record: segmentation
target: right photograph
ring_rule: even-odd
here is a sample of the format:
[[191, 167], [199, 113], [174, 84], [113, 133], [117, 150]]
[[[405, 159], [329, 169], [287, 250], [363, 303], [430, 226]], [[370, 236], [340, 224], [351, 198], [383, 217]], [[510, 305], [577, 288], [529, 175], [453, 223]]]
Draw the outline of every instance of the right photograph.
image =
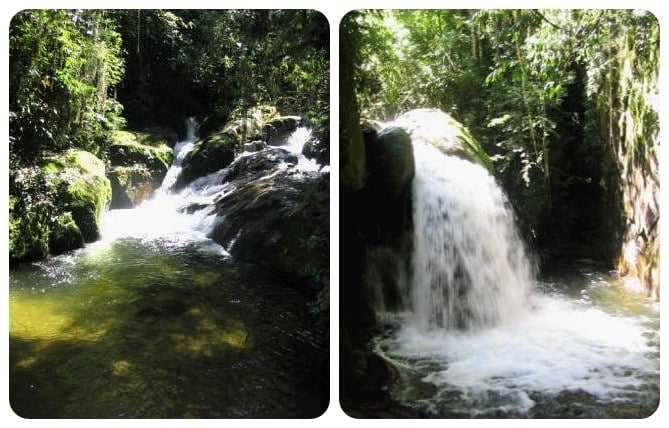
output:
[[658, 409], [660, 394], [659, 71], [659, 23], [651, 12], [640, 10], [357, 10], [347, 13], [340, 25], [340, 212], [339, 264], [340, 268], [340, 405], [353, 418], [648, 418]]

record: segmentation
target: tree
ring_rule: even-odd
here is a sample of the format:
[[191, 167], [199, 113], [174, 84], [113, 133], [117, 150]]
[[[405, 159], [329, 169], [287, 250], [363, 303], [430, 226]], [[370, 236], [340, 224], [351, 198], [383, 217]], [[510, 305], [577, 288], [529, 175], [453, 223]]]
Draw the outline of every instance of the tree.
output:
[[52, 10], [26, 10], [18, 13], [13, 19], [10, 28], [10, 154], [26, 163], [45, 150], [60, 150], [74, 146], [96, 150], [98, 145], [103, 143], [106, 131], [120, 125], [121, 105], [109, 94], [122, 78], [124, 70], [120, 52], [120, 38], [113, 23], [104, 11], [94, 10], [78, 11]]

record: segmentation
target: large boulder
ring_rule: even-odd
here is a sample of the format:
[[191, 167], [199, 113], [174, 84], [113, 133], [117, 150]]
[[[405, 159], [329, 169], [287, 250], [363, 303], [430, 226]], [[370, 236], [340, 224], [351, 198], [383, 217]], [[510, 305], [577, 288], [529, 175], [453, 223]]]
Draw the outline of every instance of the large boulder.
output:
[[168, 141], [158, 133], [124, 130], [114, 132], [112, 140], [106, 152], [110, 165], [107, 175], [112, 186], [112, 202], [109, 208], [131, 208], [141, 203], [144, 199], [148, 198], [153, 190], [159, 187], [166, 174], [173, 157], [172, 149], [168, 146]]
[[412, 140], [434, 145], [444, 153], [458, 156], [479, 163], [491, 171], [492, 167], [492, 161], [471, 134], [466, 127], [441, 110], [435, 109], [416, 109], [404, 113], [392, 122], [392, 126], [403, 128], [411, 136]]
[[365, 153], [367, 161], [368, 181], [368, 188], [380, 195], [390, 203], [396, 203], [409, 191], [415, 172], [415, 165], [412, 142], [409, 134], [399, 127], [391, 127], [385, 129], [374, 138], [363, 133], [365, 140]]
[[266, 123], [263, 128], [263, 136], [269, 145], [281, 145], [285, 143], [288, 136], [293, 133], [301, 123], [301, 117], [297, 116], [281, 116], [273, 119]]
[[194, 149], [184, 158], [182, 171], [174, 187], [179, 189], [198, 178], [217, 171], [230, 165], [234, 160], [236, 154], [242, 151], [256, 151], [265, 146], [267, 142], [283, 142], [288, 129], [294, 130], [299, 122], [300, 118], [291, 116], [285, 117], [279, 116], [278, 112], [275, 107], [267, 106], [258, 106], [247, 110], [243, 117], [234, 119], [196, 143]]
[[[322, 291], [327, 282], [329, 261], [329, 176], [315, 173], [295, 174], [280, 165], [271, 170], [264, 169], [273, 161], [259, 158], [241, 165], [233, 183], [235, 190], [228, 193], [216, 203], [216, 214], [226, 219], [216, 226], [210, 234], [212, 239], [226, 248], [236, 259], [261, 264], [288, 281], [306, 284]], [[279, 160], [279, 150], [274, 160]]]
[[169, 146], [167, 141], [159, 136], [146, 132], [124, 130], [114, 132], [111, 143], [107, 149], [107, 156], [111, 165], [128, 167], [138, 165], [144, 166], [151, 174], [156, 181], [162, 180], [166, 173], [173, 158], [173, 151]]
[[110, 205], [110, 209], [119, 209], [136, 207], [149, 197], [154, 189], [158, 188], [160, 183], [146, 166], [139, 164], [131, 166], [114, 166], [109, 169], [107, 176], [110, 182], [112, 190], [112, 200]]
[[174, 186], [178, 189], [183, 187], [197, 178], [202, 177], [226, 167], [230, 165], [235, 158], [238, 143], [238, 139], [236, 135], [228, 132], [220, 132], [209, 136], [201, 141], [197, 142], [192, 151], [183, 159], [182, 170]]
[[102, 161], [90, 153], [79, 150], [72, 150], [62, 154], [49, 157], [40, 165], [13, 170], [10, 175], [9, 220], [9, 258], [11, 263], [42, 259], [51, 254], [56, 254], [82, 247], [84, 243], [94, 241], [99, 237], [101, 217], [111, 198], [111, 190], [109, 182], [105, 176], [105, 167]]
[[105, 165], [100, 159], [88, 152], [81, 150], [72, 150], [64, 155], [50, 158], [46, 163], [43, 170], [52, 176], [51, 183], [61, 186], [59, 205], [63, 207], [65, 211], [69, 211], [75, 223], [81, 232], [84, 242], [91, 242], [97, 240], [100, 235], [100, 223], [102, 214], [111, 201], [111, 188], [110, 183], [105, 174]]

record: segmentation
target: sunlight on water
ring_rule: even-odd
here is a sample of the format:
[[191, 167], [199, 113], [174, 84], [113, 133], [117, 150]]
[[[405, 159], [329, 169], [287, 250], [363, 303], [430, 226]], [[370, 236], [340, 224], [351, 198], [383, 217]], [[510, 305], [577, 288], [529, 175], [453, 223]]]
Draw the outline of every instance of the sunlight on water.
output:
[[227, 183], [221, 183], [227, 168], [198, 179], [178, 193], [169, 190], [180, 172], [181, 162], [193, 145], [196, 136], [192, 132], [188, 140], [176, 145], [175, 162], [155, 195], [135, 209], [109, 211], [103, 215], [102, 239], [81, 249], [37, 263], [11, 269], [9, 281], [10, 326], [9, 333], [10, 402], [17, 415], [34, 418], [205, 417], [287, 417], [300, 415], [323, 400], [316, 392], [305, 398], [305, 391], [321, 391], [312, 378], [323, 352], [319, 327], [303, 325], [307, 318], [305, 296], [256, 268], [236, 263], [223, 248], [205, 236], [223, 218], [212, 215], [214, 199], [227, 190]]

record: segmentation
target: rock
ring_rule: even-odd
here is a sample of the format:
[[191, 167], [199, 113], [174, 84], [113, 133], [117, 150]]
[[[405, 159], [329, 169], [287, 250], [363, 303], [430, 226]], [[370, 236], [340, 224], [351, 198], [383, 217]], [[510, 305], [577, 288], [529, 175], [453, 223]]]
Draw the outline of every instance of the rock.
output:
[[70, 212], [74, 221], [81, 232], [84, 242], [92, 242], [98, 239], [100, 235], [100, 222], [102, 214], [111, 201], [111, 186], [105, 175], [105, 167], [102, 161], [90, 153], [82, 150], [71, 150], [64, 156], [51, 158], [44, 167], [45, 171], [55, 175], [54, 182], [62, 181], [65, 185], [65, 191], [60, 202], [66, 211]]
[[198, 142], [190, 153], [184, 158], [182, 171], [175, 184], [175, 188], [178, 189], [183, 187], [197, 178], [202, 177], [226, 167], [230, 165], [235, 158], [235, 151], [237, 144], [237, 138], [235, 135], [223, 132], [212, 135]]
[[106, 151], [107, 157], [111, 165], [107, 175], [112, 187], [112, 201], [110, 205], [110, 209], [135, 207], [149, 197], [152, 191], [159, 187], [166, 174], [173, 157], [173, 151], [167, 144], [167, 139], [163, 137], [164, 131], [146, 132], [124, 130], [126, 131], [114, 131], [112, 142]]
[[367, 139], [365, 147], [367, 160], [368, 182], [368, 187], [392, 203], [399, 201], [409, 191], [415, 172], [415, 163], [413, 155], [413, 148], [410, 136], [403, 129], [396, 127], [383, 129], [376, 139]]
[[263, 136], [269, 145], [281, 145], [285, 143], [286, 139], [301, 123], [301, 117], [297, 116], [282, 116], [273, 119], [266, 123], [263, 128]]
[[109, 182], [105, 176], [105, 167], [102, 161], [90, 153], [80, 150], [71, 150], [63, 154], [51, 156], [45, 160], [43, 165], [13, 171], [13, 178], [18, 194], [9, 196], [9, 253], [10, 261], [17, 262], [41, 259], [51, 255], [82, 247], [84, 242], [92, 242], [99, 237], [101, 216], [111, 198], [111, 190]]
[[26, 261], [37, 260], [45, 258], [49, 252], [49, 226], [44, 217], [31, 210], [26, 210], [22, 200], [20, 200], [14, 195], [10, 195], [9, 202], [9, 258], [11, 263]]
[[263, 265], [286, 280], [310, 285], [317, 289], [323, 289], [329, 275], [329, 174], [295, 174], [276, 168], [273, 172], [264, 170], [260, 179], [245, 178], [234, 191], [227, 194], [216, 203], [216, 214], [226, 218], [213, 229], [209, 237], [226, 248], [236, 259]]
[[111, 167], [107, 175], [111, 185], [112, 193], [112, 199], [109, 209], [115, 209], [132, 208], [137, 206], [149, 197], [154, 189], [159, 187], [160, 183], [157, 183], [150, 170], [140, 163], [129, 167], [121, 166]]
[[413, 140], [433, 145], [445, 153], [455, 155], [479, 163], [492, 172], [492, 161], [471, 134], [466, 127], [444, 112], [437, 109], [414, 109], [403, 114], [393, 121], [392, 126], [401, 127], [409, 134]]
[[243, 178], [245, 182], [258, 178], [279, 166], [280, 164], [295, 165], [298, 161], [297, 156], [281, 148], [273, 148], [238, 159], [231, 167], [224, 180], [227, 182]]
[[266, 147], [266, 143], [260, 140], [255, 140], [257, 141], [252, 141], [244, 144], [243, 146], [243, 150], [247, 152], [257, 152], [264, 149]]
[[49, 253], [56, 255], [74, 249], [84, 247], [84, 238], [79, 228], [73, 218], [71, 212], [65, 212], [59, 215], [55, 223], [51, 228], [51, 231], [49, 235]]
[[163, 139], [160, 135], [156, 135], [146, 132], [123, 130], [125, 131], [114, 131], [112, 141], [106, 151], [111, 166], [135, 167], [140, 164], [150, 172], [154, 182], [160, 183], [164, 177], [168, 169], [173, 157], [173, 151], [167, 144], [167, 140]]

